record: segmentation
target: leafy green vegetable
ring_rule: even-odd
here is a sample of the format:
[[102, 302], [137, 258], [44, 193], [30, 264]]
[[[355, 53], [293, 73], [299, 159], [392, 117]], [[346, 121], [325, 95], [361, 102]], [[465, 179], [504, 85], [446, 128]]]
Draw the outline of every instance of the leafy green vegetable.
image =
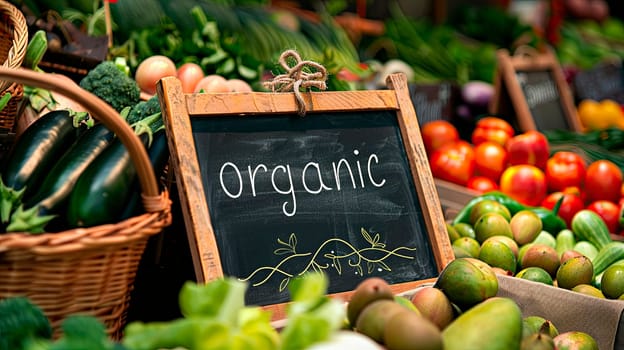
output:
[[315, 343], [328, 340], [332, 334], [343, 326], [345, 318], [345, 308], [339, 300], [329, 298], [325, 295], [327, 288], [328, 281], [325, 275], [320, 273], [311, 273], [293, 280], [289, 285], [292, 302], [287, 308], [288, 322], [286, 327], [282, 330], [281, 335], [283, 339], [282, 350], [291, 350], [304, 349]]
[[108, 338], [105, 327], [102, 322], [93, 316], [83, 315], [71, 315], [64, 320], [61, 326], [64, 335], [59, 339], [51, 344], [47, 347], [42, 347], [42, 350], [82, 350], [86, 349], [93, 350], [114, 350], [115, 344]]
[[371, 44], [370, 47], [381, 46], [386, 48], [388, 58], [395, 58], [405, 61], [414, 71], [415, 75], [413, 81], [420, 83], [434, 83], [442, 81], [453, 81], [463, 84], [470, 80], [493, 81], [496, 64], [495, 51], [498, 47], [492, 43], [481, 42], [459, 35], [455, 29], [448, 25], [436, 25], [425, 19], [415, 19], [404, 14], [401, 9], [395, 6], [391, 8], [392, 16], [384, 21], [386, 32]]
[[541, 42], [538, 33], [534, 31], [533, 27], [521, 21], [519, 17], [506, 10], [502, 7], [493, 5], [485, 5], [464, 4], [456, 8], [448, 17], [447, 24], [463, 35], [482, 42], [493, 44], [500, 48], [504, 48], [513, 51], [521, 37], [529, 45], [536, 46]]
[[184, 317], [173, 321], [144, 323], [136, 321], [126, 327], [123, 345], [130, 350], [148, 350], [181, 347], [189, 349], [258, 350], [295, 349], [303, 349], [312, 344], [326, 340], [344, 324], [345, 310], [341, 302], [326, 295], [328, 281], [326, 276], [320, 273], [311, 273], [293, 280], [289, 285], [292, 301], [287, 308], [287, 323], [280, 333], [272, 325], [270, 312], [258, 306], [246, 306], [244, 300], [247, 284], [233, 278], [226, 278], [215, 280], [203, 285], [188, 281], [180, 290], [179, 301], [181, 310]]
[[13, 297], [0, 300], [0, 350], [25, 350], [43, 341], [52, 337], [52, 330], [50, 322], [41, 309], [35, 304], [25, 297]]
[[624, 59], [624, 22], [614, 17], [612, 17], [603, 23], [587, 20], [573, 20], [565, 21], [561, 27], [560, 31], [561, 35], [560, 41], [554, 46], [558, 59], [562, 66], [566, 66], [570, 65], [583, 69], [589, 69], [602, 62], [607, 61]]
[[153, 322], [149, 323], [133, 322], [126, 327], [123, 345], [132, 350], [145, 350], [165, 348], [182, 347], [189, 349], [268, 349], [275, 349], [279, 347], [279, 335], [270, 322], [270, 313], [257, 307], [245, 307], [244, 302], [244, 296], [246, 289], [246, 284], [233, 278], [225, 278], [212, 281], [204, 285], [188, 282], [182, 287], [179, 297], [180, 307], [184, 317], [170, 322]]

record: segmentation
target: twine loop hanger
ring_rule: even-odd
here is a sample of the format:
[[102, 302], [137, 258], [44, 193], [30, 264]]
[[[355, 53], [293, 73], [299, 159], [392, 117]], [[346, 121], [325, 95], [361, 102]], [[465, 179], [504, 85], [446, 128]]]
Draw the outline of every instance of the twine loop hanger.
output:
[[[294, 92], [298, 106], [298, 115], [305, 116], [307, 109], [305, 102], [301, 94], [301, 88], [308, 89], [312, 87], [316, 87], [320, 90], [326, 90], [327, 69], [317, 62], [306, 60], [302, 60], [299, 54], [293, 50], [286, 50], [280, 56], [279, 63], [286, 71], [286, 73], [277, 75], [270, 81], [264, 83], [265, 88], [269, 88], [274, 92]], [[293, 60], [294, 65], [288, 65]]]

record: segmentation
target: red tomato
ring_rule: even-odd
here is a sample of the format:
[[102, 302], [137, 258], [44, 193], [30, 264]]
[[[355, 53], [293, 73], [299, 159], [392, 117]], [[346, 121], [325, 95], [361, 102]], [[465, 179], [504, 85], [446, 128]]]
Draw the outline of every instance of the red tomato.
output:
[[177, 70], [174, 62], [166, 56], [160, 55], [155, 55], [147, 58], [140, 63], [135, 73], [135, 79], [140, 89], [149, 94], [155, 94], [156, 90], [156, 83], [162, 78], [168, 76], [177, 76]]
[[567, 151], [558, 151], [549, 158], [546, 163], [545, 174], [550, 192], [562, 191], [567, 187], [575, 186], [576, 187], [582, 188], [586, 170], [586, 162], [579, 154]]
[[424, 145], [427, 152], [430, 155], [442, 146], [449, 143], [453, 143], [460, 140], [458, 131], [454, 125], [447, 121], [443, 120], [436, 120], [425, 123], [422, 127], [421, 131]]
[[193, 93], [196, 85], [204, 77], [204, 73], [200, 65], [192, 62], [187, 62], [178, 67], [177, 72], [177, 76], [180, 80], [182, 87], [183, 93]]
[[491, 141], [499, 143], [501, 146], [505, 146], [506, 142], [515, 134], [513, 127], [508, 122], [503, 119], [491, 116], [479, 119], [476, 124], [471, 136], [471, 141], [475, 146], [485, 141]]
[[508, 140], [506, 146], [509, 158], [508, 160], [510, 165], [528, 164], [533, 165], [544, 171], [550, 155], [550, 149], [548, 141], [545, 135], [538, 131], [534, 130], [530, 130], [515, 136]]
[[535, 206], [539, 205], [546, 196], [547, 192], [547, 186], [545, 176], [542, 170], [532, 165], [526, 164], [521, 164], [508, 167], [501, 176], [499, 183], [500, 191], [526, 205]]
[[475, 163], [473, 147], [466, 141], [461, 140], [456, 142], [442, 146], [431, 155], [430, 166], [434, 177], [461, 185], [465, 186], [474, 173]]
[[474, 147], [475, 159], [476, 173], [497, 182], [505, 169], [506, 169], [508, 157], [506, 149], [501, 145], [493, 141], [484, 141]]
[[542, 201], [540, 205], [548, 209], [552, 210], [560, 198], [563, 197], [563, 199], [557, 212], [557, 215], [561, 217], [566, 223], [569, 228], [571, 225], [571, 221], [574, 215], [575, 214], [582, 209], [584, 209], [584, 203], [580, 196], [571, 193], [557, 192], [549, 193], [546, 198]]
[[596, 200], [598, 201], [591, 202], [586, 208], [595, 212], [602, 218], [611, 233], [618, 233], [620, 226], [619, 224], [620, 208], [616, 203], [606, 200]]
[[590, 203], [597, 200], [608, 200], [612, 202], [618, 202], [621, 196], [621, 190], [623, 182], [623, 175], [621, 169], [611, 161], [604, 159], [593, 161], [587, 168], [583, 188], [586, 198], [586, 202]]
[[490, 178], [482, 176], [474, 176], [469, 179], [466, 185], [467, 188], [474, 190], [481, 193], [485, 193], [491, 191], [498, 190], [498, 184]]

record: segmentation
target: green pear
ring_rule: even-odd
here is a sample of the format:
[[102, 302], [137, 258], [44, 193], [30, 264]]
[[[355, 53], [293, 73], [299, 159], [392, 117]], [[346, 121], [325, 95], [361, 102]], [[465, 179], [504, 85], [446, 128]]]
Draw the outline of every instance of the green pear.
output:
[[472, 307], [460, 315], [442, 331], [444, 350], [500, 350], [519, 349], [521, 344], [523, 327], [521, 310], [514, 300], [504, 297], [492, 297]]

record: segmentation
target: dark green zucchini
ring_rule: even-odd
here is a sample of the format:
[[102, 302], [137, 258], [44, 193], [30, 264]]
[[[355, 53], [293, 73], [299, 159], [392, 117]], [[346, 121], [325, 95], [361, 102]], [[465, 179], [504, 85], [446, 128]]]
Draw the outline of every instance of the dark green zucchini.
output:
[[115, 136], [113, 132], [109, 130], [102, 124], [98, 124], [82, 133], [79, 137], [54, 165], [46, 176], [35, 194], [25, 197], [22, 201], [25, 209], [21, 215], [13, 214], [6, 231], [32, 232], [55, 231], [60, 229], [64, 218], [65, 205], [74, 185], [81, 174], [92, 161], [111, 143]]
[[25, 130], [16, 141], [11, 150], [0, 166], [0, 223], [8, 222], [10, 215], [19, 204], [22, 197], [30, 193], [34, 192], [51, 167], [77, 138], [82, 128], [83, 122], [89, 119], [87, 112], [76, 113], [68, 110], [59, 110], [46, 113], [37, 119], [29, 126]]
[[24, 198], [23, 203], [28, 208], [38, 205], [44, 214], [49, 214], [54, 213], [56, 208], [67, 198], [79, 176], [90, 163], [111, 143], [115, 136], [115, 134], [102, 124], [97, 124], [82, 134], [77, 140], [63, 155], [54, 165], [47, 174], [44, 180], [38, 190], [34, 195]]
[[4, 185], [18, 191], [25, 187], [33, 187], [33, 189], [28, 189], [27, 192], [34, 192], [34, 188], [46, 175], [51, 167], [77, 138], [80, 130], [75, 122], [76, 113], [66, 110], [60, 110], [47, 113], [37, 119], [28, 127], [24, 131], [16, 141], [0, 171]]
[[[133, 186], [135, 186], [136, 170], [129, 153], [120, 139], [116, 138], [110, 145], [91, 162], [79, 177], [69, 197], [66, 215], [67, 223], [70, 227], [87, 227], [114, 222], [124, 208], [133, 191]], [[150, 137], [149, 133], [143, 133], [139, 136], [144, 145], [147, 145]]]
[[[156, 177], [158, 179], [162, 176], [169, 159], [169, 154], [168, 143], [165, 130], [162, 129], [153, 134], [153, 140], [147, 151]], [[133, 192], [124, 209], [116, 221], [124, 220], [130, 217], [138, 215], [144, 211], [143, 204], [141, 200], [141, 189], [137, 178], [133, 187]]]

